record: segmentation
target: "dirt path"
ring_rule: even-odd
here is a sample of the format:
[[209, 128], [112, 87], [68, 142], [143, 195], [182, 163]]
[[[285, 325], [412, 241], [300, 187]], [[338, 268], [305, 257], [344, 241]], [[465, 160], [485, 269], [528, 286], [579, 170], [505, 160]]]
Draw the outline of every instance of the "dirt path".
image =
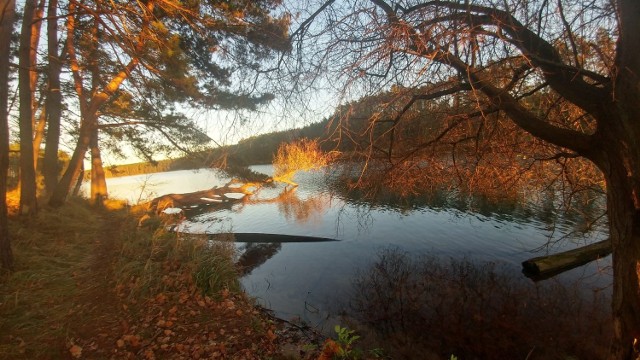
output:
[[71, 315], [67, 354], [68, 358], [99, 359], [257, 359], [285, 359], [281, 354], [284, 349], [298, 359], [316, 358], [317, 352], [305, 351], [310, 340], [301, 333], [254, 307], [243, 294], [232, 294], [224, 292], [216, 299], [205, 296], [194, 286], [192, 274], [176, 263], [166, 264], [162, 273], [162, 279], [166, 285], [162, 290], [143, 299], [129, 298], [116, 290], [115, 266], [119, 252], [118, 238], [125, 229], [118, 216], [104, 212], [101, 216], [102, 222], [100, 234], [96, 237], [90, 266], [79, 281], [80, 295], [75, 300], [77, 310]]
[[114, 345], [119, 337], [125, 322], [122, 312], [121, 302], [115, 292], [115, 281], [113, 269], [116, 253], [115, 238], [120, 235], [121, 223], [118, 217], [105, 211], [101, 216], [102, 226], [94, 242], [94, 252], [91, 256], [91, 263], [87, 272], [79, 282], [83, 288], [80, 296], [77, 300], [79, 311], [75, 313], [70, 333], [73, 337], [69, 341], [69, 345], [78, 345], [70, 351], [78, 356], [79, 347], [83, 350], [79, 353], [83, 358], [104, 358], [109, 357], [110, 350]]

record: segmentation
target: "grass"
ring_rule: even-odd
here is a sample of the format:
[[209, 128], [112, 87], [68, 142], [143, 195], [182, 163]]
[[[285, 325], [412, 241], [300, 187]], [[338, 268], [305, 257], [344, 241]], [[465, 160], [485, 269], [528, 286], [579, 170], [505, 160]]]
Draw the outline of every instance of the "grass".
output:
[[92, 239], [96, 234], [97, 216], [80, 202], [73, 201], [58, 210], [44, 210], [32, 221], [12, 221], [10, 225], [16, 269], [13, 274], [3, 274], [0, 280], [0, 354], [8, 358], [20, 357], [33, 358], [49, 357], [61, 350], [57, 339], [64, 338], [70, 314], [76, 305], [72, 300], [78, 293], [78, 281], [90, 266], [88, 254], [92, 254], [93, 244]]
[[[186, 282], [192, 282], [206, 295], [216, 295], [224, 289], [239, 292], [238, 273], [233, 262], [234, 245], [227, 239], [210, 240], [207, 236], [175, 233], [167, 230], [166, 221], [172, 222], [171, 217], [165, 218], [155, 216], [145, 221], [142, 227], [131, 221], [123, 231], [125, 238], [121, 244], [116, 266], [118, 288], [126, 293], [126, 297], [139, 297], [164, 291], [173, 291], [186, 284], [175, 284], [169, 281], [168, 273], [174, 277], [178, 272], [183, 277], [191, 276]], [[145, 209], [137, 208], [131, 211], [134, 218], [146, 213]]]
[[67, 358], [80, 322], [89, 325], [104, 322], [106, 309], [117, 309], [120, 304], [114, 294], [115, 303], [110, 308], [95, 300], [95, 294], [106, 290], [114, 290], [126, 300], [131, 299], [142, 304], [148, 299], [165, 292], [197, 285], [204, 294], [215, 295], [224, 289], [235, 291], [239, 288], [232, 256], [233, 246], [230, 242], [213, 242], [208, 239], [167, 232], [161, 218], [153, 218], [142, 226], [138, 226], [138, 219], [145, 213], [145, 209], [127, 209], [111, 201], [103, 209], [95, 210], [85, 200], [75, 199], [59, 209], [43, 208], [34, 219], [13, 218], [10, 222], [10, 233], [16, 262], [14, 272], [0, 275], [0, 358]]

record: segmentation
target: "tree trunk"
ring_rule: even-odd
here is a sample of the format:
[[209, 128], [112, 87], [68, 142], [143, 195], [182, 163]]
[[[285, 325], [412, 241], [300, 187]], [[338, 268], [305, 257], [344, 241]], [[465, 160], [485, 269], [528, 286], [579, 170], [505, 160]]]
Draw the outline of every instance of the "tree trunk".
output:
[[38, 171], [38, 165], [40, 154], [40, 150], [42, 142], [44, 135], [46, 123], [46, 109], [43, 108], [39, 116], [39, 120], [35, 122], [34, 132], [33, 139], [34, 159], [33, 160], [34, 164], [34, 168], [37, 175]]
[[[97, 126], [92, 131], [90, 150], [91, 150], [91, 189], [90, 198], [92, 203], [98, 206], [102, 205], [104, 200], [107, 196], [107, 188], [104, 169], [103, 168], [99, 146], [99, 130]], [[94, 47], [91, 51], [92, 55], [92, 59], [89, 63], [89, 68], [91, 73], [92, 85], [92, 93], [98, 92], [101, 83], [100, 68], [98, 61], [99, 57], [97, 53], [97, 45], [101, 39], [101, 34], [98, 21], [96, 19], [91, 30], [93, 37]], [[97, 4], [98, 12], [100, 12], [100, 4]]]
[[20, 166], [21, 170], [20, 187], [20, 213], [24, 215], [34, 215], [37, 211], [37, 193], [35, 169], [33, 159], [34, 159], [33, 138], [33, 113], [31, 79], [32, 73], [31, 54], [32, 26], [36, 13], [36, 0], [27, 0], [25, 4], [23, 21], [20, 38], [19, 57], [19, 97], [20, 103], [19, 107], [20, 117], [19, 121], [20, 135]]
[[612, 241], [614, 278], [612, 305], [614, 328], [614, 341], [610, 355], [610, 359], [635, 359], [639, 357], [640, 341], [640, 122], [640, 57], [637, 50], [640, 45], [640, 3], [636, 0], [618, 0], [618, 13], [621, 31], [616, 46], [616, 71], [611, 100], [610, 115], [599, 119], [598, 142], [603, 148], [604, 157], [596, 162], [604, 174], [607, 182], [607, 207], [609, 219], [610, 237]]
[[90, 145], [93, 130], [96, 126], [95, 121], [95, 116], [85, 116], [81, 121], [80, 132], [78, 142], [67, 167], [62, 177], [56, 186], [49, 200], [49, 206], [58, 207], [63, 205], [73, 185], [73, 181], [77, 178], [81, 171], [86, 153]]
[[128, 64], [99, 91], [91, 94], [90, 100], [83, 90], [82, 77], [75, 55], [75, 50], [73, 42], [75, 31], [75, 20], [74, 15], [76, 2], [71, 1], [69, 5], [69, 15], [67, 23], [67, 51], [71, 65], [76, 93], [78, 94], [80, 105], [81, 119], [79, 139], [69, 164], [62, 177], [52, 193], [49, 204], [54, 207], [58, 207], [63, 205], [71, 189], [73, 180], [77, 178], [80, 172], [83, 161], [91, 142], [91, 137], [97, 127], [97, 115], [100, 108], [113, 96], [120, 86], [128, 77], [130, 73], [139, 63], [139, 59], [135, 58], [131, 59]]
[[98, 140], [98, 130], [97, 127], [92, 135], [91, 144], [91, 162], [92, 166], [91, 171], [91, 202], [96, 205], [101, 205], [108, 196], [105, 174], [102, 163]]
[[48, 48], [49, 67], [48, 76], [48, 91], [45, 105], [45, 109], [47, 117], [46, 121], [48, 126], [46, 136], [46, 142], [43, 166], [43, 171], [45, 187], [47, 194], [51, 195], [55, 186], [57, 183], [60, 170], [59, 167], [58, 158], [60, 131], [60, 124], [62, 105], [62, 99], [60, 85], [60, 75], [62, 67], [61, 61], [58, 50], [57, 17], [57, 8], [58, 0], [50, 0], [48, 6], [47, 15], [48, 21], [47, 26]]
[[81, 165], [79, 173], [75, 181], [75, 185], [72, 194], [75, 197], [79, 196], [80, 194], [81, 187], [84, 180], [84, 175], [85, 171], [84, 162], [82, 162]]
[[3, 6], [0, 10], [0, 264], [3, 269], [13, 270], [13, 256], [10, 243], [10, 238], [8, 230], [8, 225], [6, 196], [8, 175], [9, 157], [8, 103], [8, 80], [9, 70], [10, 42], [15, 14], [15, 0], [4, 1]]
[[614, 340], [611, 353], [611, 359], [634, 359], [638, 356], [637, 347], [634, 349], [634, 343], [640, 340], [640, 221], [639, 210], [634, 202], [640, 193], [640, 186], [630, 186], [624, 166], [612, 164], [611, 171], [606, 175], [607, 181], [607, 203], [610, 226], [610, 237], [613, 249], [613, 293], [612, 302], [614, 333]]
[[37, 66], [37, 50], [39, 46], [41, 28], [45, 4], [45, 0], [40, 0], [40, 2], [35, 10], [34, 18], [32, 23], [30, 47], [30, 62], [32, 71], [30, 71], [30, 85], [31, 93], [32, 115], [32, 124], [33, 132], [32, 137], [34, 153], [33, 154], [34, 170], [37, 174], [38, 164], [38, 160], [40, 152], [40, 147], [44, 133], [46, 121], [46, 115], [43, 108], [37, 120], [36, 116], [38, 108], [38, 103], [36, 100], [36, 90], [38, 77]]
[[[615, 101], [614, 110], [595, 135], [597, 136], [596, 142], [605, 145], [598, 149], [599, 154], [593, 159], [603, 173], [606, 180], [607, 190], [607, 205], [610, 239], [612, 243], [613, 281], [612, 307], [614, 335], [610, 357], [613, 360], [637, 359], [640, 354], [640, 294], [640, 137], [640, 104], [636, 96], [620, 95]], [[620, 78], [621, 86], [628, 86], [628, 82], [634, 81], [638, 84], [637, 79], [627, 75], [624, 80]]]

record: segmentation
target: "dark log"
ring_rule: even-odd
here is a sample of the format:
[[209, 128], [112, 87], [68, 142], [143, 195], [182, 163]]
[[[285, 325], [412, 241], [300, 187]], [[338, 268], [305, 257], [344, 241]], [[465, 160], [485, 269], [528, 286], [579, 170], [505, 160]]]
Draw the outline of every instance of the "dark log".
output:
[[535, 281], [544, 280], [559, 274], [590, 262], [604, 257], [612, 253], [611, 241], [607, 239], [602, 241], [591, 244], [583, 247], [560, 253], [551, 255], [533, 258], [522, 262], [522, 271], [524, 275]]
[[310, 242], [323, 242], [340, 241], [332, 238], [298, 235], [275, 234], [269, 233], [224, 233], [222, 234], [215, 234], [214, 237], [223, 236], [233, 236], [234, 242], [255, 243], [287, 243]]

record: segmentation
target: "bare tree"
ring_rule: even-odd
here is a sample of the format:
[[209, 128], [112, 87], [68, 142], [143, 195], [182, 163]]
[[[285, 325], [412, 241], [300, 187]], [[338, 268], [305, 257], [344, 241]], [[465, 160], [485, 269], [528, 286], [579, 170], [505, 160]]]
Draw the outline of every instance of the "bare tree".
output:
[[[297, 64], [298, 75], [321, 71], [331, 73], [331, 83], [344, 89], [346, 100], [398, 87], [405, 89], [371, 113], [364, 131], [368, 136], [368, 155], [384, 157], [389, 165], [384, 170], [404, 169], [408, 178], [431, 170], [423, 161], [413, 161], [410, 155], [437, 149], [437, 144], [480, 146], [486, 134], [507, 134], [516, 147], [488, 160], [502, 159], [502, 165], [546, 153], [548, 160], [564, 162], [579, 158], [586, 159], [600, 171], [605, 183], [610, 235], [613, 246], [614, 285], [613, 294], [614, 337], [610, 359], [632, 359], [639, 355], [636, 345], [640, 339], [640, 168], [640, 55], [640, 2], [635, 0], [543, 1], [504, 0], [448, 1], [331, 0], [317, 3], [294, 34], [299, 50], [307, 51]], [[460, 111], [420, 122], [421, 141], [407, 146], [400, 135], [409, 117], [427, 102], [453, 105], [460, 99], [465, 99]], [[454, 169], [456, 164], [450, 161], [442, 165]], [[339, 124], [336, 131], [346, 128]]]

